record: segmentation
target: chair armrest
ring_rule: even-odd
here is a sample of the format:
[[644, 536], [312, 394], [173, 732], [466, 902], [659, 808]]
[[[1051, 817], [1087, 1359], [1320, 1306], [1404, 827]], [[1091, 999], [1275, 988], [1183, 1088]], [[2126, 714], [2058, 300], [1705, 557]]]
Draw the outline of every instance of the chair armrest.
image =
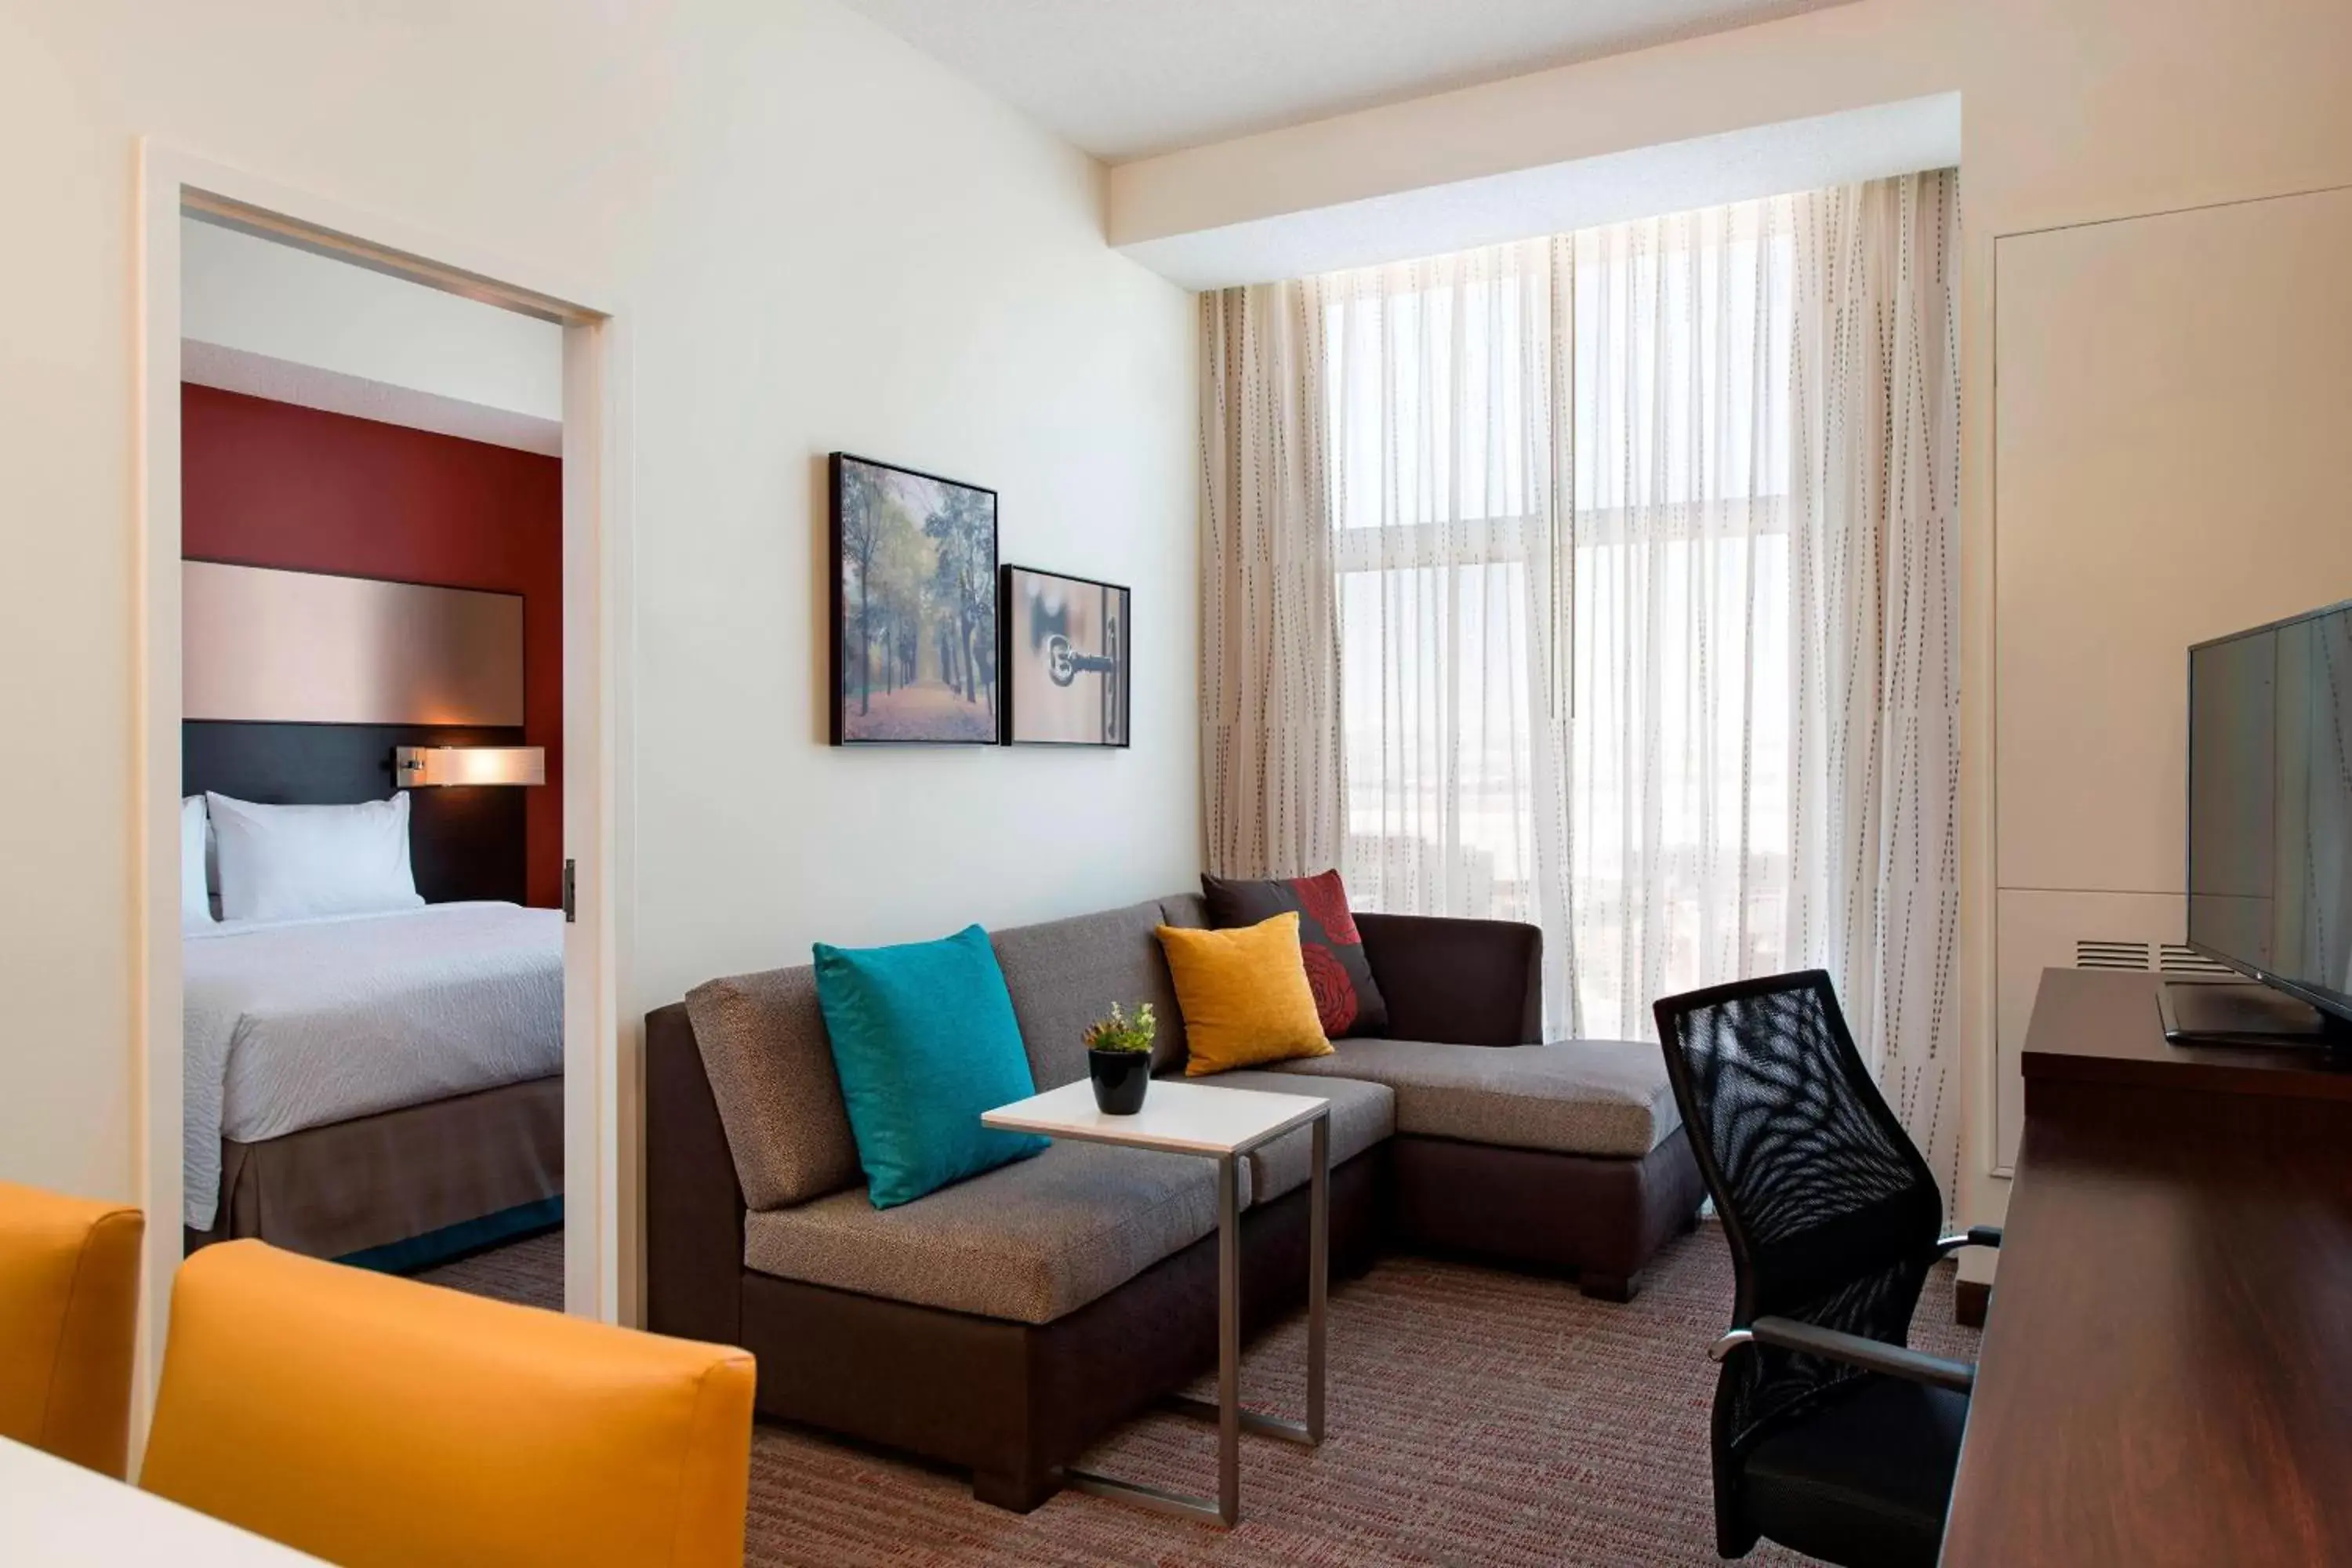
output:
[[1972, 1392], [1975, 1367], [1863, 1336], [1781, 1318], [1759, 1318], [1748, 1329], [1736, 1329], [1723, 1336], [1710, 1350], [1710, 1356], [1718, 1363], [1741, 1345], [1756, 1343], [1829, 1359], [1864, 1370], [1964, 1394]]
[[1390, 1014], [1385, 1034], [1395, 1038], [1477, 1046], [1511, 1046], [1541, 1041], [1542, 936], [1539, 929], [1520, 922], [1359, 912], [1353, 917], [1363, 942], [1365, 959]]
[[1998, 1249], [2001, 1247], [2003, 1232], [2000, 1226], [1979, 1226], [1970, 1227], [1964, 1233], [1947, 1236], [1939, 1238], [1936, 1245], [1937, 1254], [1941, 1257], [1964, 1247], [1976, 1246]]

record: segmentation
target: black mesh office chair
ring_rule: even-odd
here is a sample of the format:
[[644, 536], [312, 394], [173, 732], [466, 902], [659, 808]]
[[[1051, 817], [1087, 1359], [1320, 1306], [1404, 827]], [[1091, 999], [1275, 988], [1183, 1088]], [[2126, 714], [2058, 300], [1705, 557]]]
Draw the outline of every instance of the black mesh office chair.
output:
[[1864, 1069], [1825, 972], [1812, 971], [1730, 984], [1658, 1001], [1654, 1007], [1681, 1117], [1732, 1253], [1737, 1284], [1731, 1328], [1711, 1352], [1720, 1364], [1711, 1434], [1719, 1553], [1743, 1557], [1761, 1537], [1848, 1568], [1930, 1568], [1938, 1555], [1974, 1367], [1906, 1349], [1908, 1328], [1929, 1266], [1961, 1245], [2000, 1245], [1993, 1227], [1942, 1236], [1943, 1201], [1933, 1175]]

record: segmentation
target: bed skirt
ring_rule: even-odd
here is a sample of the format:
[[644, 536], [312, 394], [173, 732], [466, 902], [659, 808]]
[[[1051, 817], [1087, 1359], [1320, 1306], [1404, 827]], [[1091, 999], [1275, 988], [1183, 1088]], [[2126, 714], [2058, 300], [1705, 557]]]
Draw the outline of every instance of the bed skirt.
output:
[[[253, 1237], [305, 1255], [331, 1258], [372, 1253], [444, 1232], [464, 1237], [471, 1223], [502, 1215], [504, 1234], [515, 1234], [513, 1210], [542, 1223], [563, 1191], [563, 1078], [552, 1076], [310, 1129], [251, 1144], [222, 1140], [221, 1206], [212, 1231], [185, 1230], [186, 1251], [227, 1239]], [[422, 1267], [436, 1259], [415, 1260], [404, 1250], [403, 1268]]]

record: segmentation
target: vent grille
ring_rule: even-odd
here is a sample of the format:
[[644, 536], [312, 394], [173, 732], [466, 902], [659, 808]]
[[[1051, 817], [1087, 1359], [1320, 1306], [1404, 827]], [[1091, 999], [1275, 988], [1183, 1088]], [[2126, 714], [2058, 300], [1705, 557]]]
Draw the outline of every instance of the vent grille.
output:
[[2074, 942], [2074, 967], [2081, 969], [2137, 972], [2155, 971], [2169, 974], [2234, 977], [2234, 972], [2182, 944], [2084, 938]]

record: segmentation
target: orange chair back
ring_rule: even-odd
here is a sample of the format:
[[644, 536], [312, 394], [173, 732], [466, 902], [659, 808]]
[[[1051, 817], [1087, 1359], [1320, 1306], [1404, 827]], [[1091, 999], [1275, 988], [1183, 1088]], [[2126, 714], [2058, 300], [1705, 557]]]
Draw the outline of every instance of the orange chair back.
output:
[[176, 1279], [162, 1384], [140, 1485], [153, 1492], [348, 1568], [432, 1563], [446, 1568], [647, 1564], [734, 1568], [741, 1560], [754, 1374], [748, 1352], [619, 1329], [284, 1253], [252, 1240], [209, 1247], [186, 1261]]
[[135, 1207], [68, 1197], [29, 1187], [0, 1183], [0, 1434], [121, 1479], [124, 1476], [144, 1218]]

